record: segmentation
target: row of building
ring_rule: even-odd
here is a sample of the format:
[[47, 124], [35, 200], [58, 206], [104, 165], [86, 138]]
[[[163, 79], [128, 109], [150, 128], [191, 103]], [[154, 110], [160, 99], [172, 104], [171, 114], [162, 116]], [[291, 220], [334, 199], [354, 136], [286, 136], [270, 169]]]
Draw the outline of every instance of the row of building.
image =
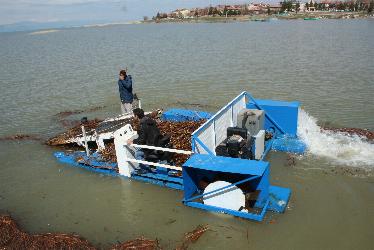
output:
[[[227, 15], [245, 15], [269, 13], [278, 13], [286, 11], [297, 12], [310, 12], [320, 10], [327, 11], [348, 10], [353, 10], [358, 11], [360, 7], [361, 10], [367, 8], [372, 0], [354, 0], [346, 1], [324, 0], [317, 2], [314, 0], [310, 0], [309, 2], [303, 3], [296, 0], [286, 0], [278, 4], [254, 3], [235, 5], [223, 5], [211, 6], [203, 8], [184, 9], [178, 9], [169, 13], [157, 13], [156, 18], [191, 18], [204, 16]], [[347, 6], [354, 6], [353, 9]], [[288, 2], [288, 5], [284, 4]]]

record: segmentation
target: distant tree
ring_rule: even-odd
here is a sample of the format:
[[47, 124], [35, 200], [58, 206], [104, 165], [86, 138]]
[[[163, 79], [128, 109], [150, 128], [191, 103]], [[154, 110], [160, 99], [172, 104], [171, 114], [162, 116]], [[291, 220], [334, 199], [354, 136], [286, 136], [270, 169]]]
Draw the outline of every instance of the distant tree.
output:
[[143, 16], [143, 20], [146, 21], [150, 20], [149, 19], [148, 16]]
[[337, 9], [340, 10], [345, 10], [345, 3], [341, 2], [339, 4], [338, 2]]
[[284, 6], [285, 10], [290, 11], [292, 9], [292, 5], [291, 1], [285, 0], [284, 2]]
[[215, 6], [213, 10], [213, 15], [215, 15], [219, 14], [219, 12], [217, 8]]
[[357, 0], [354, 5], [355, 12], [356, 11], [360, 10], [359, 9], [359, 4]]
[[365, 4], [367, 3], [363, 3], [363, 9], [366, 11], [368, 11], [370, 7], [370, 1], [369, 3]]
[[281, 4], [281, 12], [284, 12], [286, 9], [286, 2], [284, 1], [279, 3]]
[[281, 12], [283, 12], [287, 10], [287, 11], [291, 11], [292, 9], [292, 2], [290, 1], [286, 1], [286, 0], [282, 2], [281, 3]]
[[352, 1], [350, 2], [348, 7], [350, 11], [354, 11], [355, 9], [354, 3]]
[[267, 8], [267, 14], [270, 15], [271, 15], [271, 11], [269, 5]]
[[308, 10], [309, 6], [309, 5], [308, 1], [306, 4], [305, 2], [305, 9]]
[[295, 9], [296, 13], [298, 13], [300, 9], [300, 3], [298, 2], [296, 2]]
[[372, 13], [374, 9], [374, 1], [372, 0], [369, 4], [368, 9], [368, 13]]
[[156, 19], [160, 19], [161, 17], [160, 13], [158, 12], [156, 16]]
[[199, 16], [198, 10], [196, 8], [194, 15], [194, 17], [198, 18]]
[[208, 11], [208, 15], [213, 15], [214, 8], [211, 6], [210, 6]]
[[292, 11], [293, 7], [293, 2], [291, 1], [287, 1], [287, 11]]

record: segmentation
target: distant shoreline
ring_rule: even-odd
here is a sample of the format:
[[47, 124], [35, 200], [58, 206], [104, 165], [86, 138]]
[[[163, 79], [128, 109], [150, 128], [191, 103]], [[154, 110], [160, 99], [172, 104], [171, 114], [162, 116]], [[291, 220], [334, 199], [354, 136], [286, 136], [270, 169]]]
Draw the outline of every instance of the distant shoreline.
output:
[[28, 34], [33, 35], [47, 34], [50, 33], [58, 32], [61, 30], [55, 29], [49, 29], [47, 30], [43, 30], [35, 31]]
[[275, 14], [269, 15], [265, 14], [251, 15], [239, 15], [224, 17], [226, 16], [205, 16], [190, 18], [178, 19], [180, 18], [163, 18], [152, 20], [141, 21], [141, 23], [182, 23], [205, 22], [211, 22], [246, 21], [265, 21], [270, 19], [289, 20], [302, 20], [307, 19], [307, 20], [330, 19], [361, 19], [374, 18], [374, 16], [369, 14], [365, 12], [322, 12], [324, 11], [319, 12], [305, 12], [282, 14]]
[[282, 14], [275, 14], [269, 15], [265, 14], [249, 15], [235, 15], [226, 17], [224, 16], [202, 16], [198, 17], [181, 19], [177, 18], [163, 18], [143, 21], [130, 21], [107, 23], [103, 23], [79, 25], [69, 25], [60, 27], [56, 26], [33, 28], [26, 28], [10, 30], [2, 30], [0, 25], [0, 33], [27, 32], [32, 35], [37, 35], [53, 33], [59, 31], [66, 29], [83, 28], [99, 28], [109, 26], [122, 25], [126, 25], [160, 23], [217, 23], [238, 22], [259, 21], [288, 20], [301, 20], [305, 19], [308, 20], [331, 19], [374, 19], [374, 14], [369, 15], [367, 12], [330, 12], [323, 11], [319, 12], [305, 12]]

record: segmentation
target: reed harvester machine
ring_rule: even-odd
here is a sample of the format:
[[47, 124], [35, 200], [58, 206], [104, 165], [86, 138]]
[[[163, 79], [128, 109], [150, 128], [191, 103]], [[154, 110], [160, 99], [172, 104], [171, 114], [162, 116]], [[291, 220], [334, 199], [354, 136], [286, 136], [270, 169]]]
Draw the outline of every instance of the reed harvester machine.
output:
[[[114, 138], [117, 163], [111, 165], [100, 160], [98, 152], [88, 156], [83, 152], [68, 153], [64, 152], [55, 153], [56, 157], [63, 162], [101, 172], [105, 172], [184, 191], [183, 203], [188, 206], [214, 212], [223, 213], [258, 221], [262, 221], [267, 210], [280, 213], [285, 212], [291, 193], [289, 188], [270, 185], [270, 163], [264, 160], [270, 150], [284, 151], [295, 153], [303, 153], [306, 145], [297, 138], [297, 130], [299, 102], [291, 102], [254, 99], [248, 92], [242, 92], [214, 115], [205, 112], [179, 109], [172, 109], [162, 113], [161, 119], [174, 122], [206, 119], [205, 123], [192, 133], [191, 144], [192, 151], [183, 150], [167, 147], [160, 147], [144, 145], [128, 144], [128, 140], [138, 136], [129, 123], [110, 133], [106, 132], [106, 138]], [[188, 155], [188, 159], [181, 167], [172, 165], [171, 161], [159, 159], [153, 160], [135, 159], [136, 150], [152, 150], [160, 156], [163, 152]], [[150, 171], [139, 171], [143, 166], [149, 167]], [[87, 138], [80, 138], [82, 143], [87, 146]], [[76, 160], [78, 155], [84, 159], [83, 163]], [[96, 166], [101, 165], [110, 166], [105, 169]], [[105, 146], [101, 140], [101, 147]], [[98, 139], [101, 136], [96, 133]]]

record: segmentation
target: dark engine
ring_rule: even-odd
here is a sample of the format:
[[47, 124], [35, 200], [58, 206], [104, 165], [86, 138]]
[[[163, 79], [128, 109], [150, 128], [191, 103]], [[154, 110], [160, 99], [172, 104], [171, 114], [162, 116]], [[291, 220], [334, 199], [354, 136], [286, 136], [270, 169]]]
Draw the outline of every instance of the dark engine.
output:
[[227, 138], [217, 146], [215, 150], [217, 156], [224, 156], [228, 157], [248, 159], [252, 159], [252, 155], [251, 148], [252, 142], [251, 138], [247, 138], [247, 129], [243, 128], [233, 127], [229, 127], [227, 130]]

